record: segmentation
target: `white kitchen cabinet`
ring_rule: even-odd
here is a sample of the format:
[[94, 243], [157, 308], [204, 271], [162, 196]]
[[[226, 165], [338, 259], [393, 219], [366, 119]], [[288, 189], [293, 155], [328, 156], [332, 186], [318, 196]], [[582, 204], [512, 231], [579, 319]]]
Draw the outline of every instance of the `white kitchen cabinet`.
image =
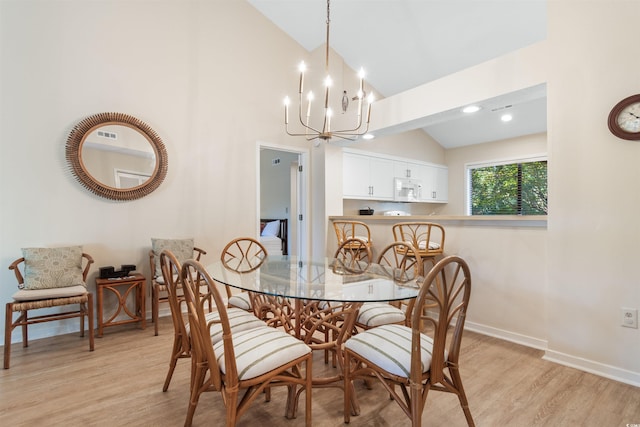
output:
[[393, 161], [385, 158], [352, 153], [344, 151], [343, 160], [343, 197], [348, 198], [374, 200], [393, 200], [393, 188], [394, 166]]
[[361, 152], [357, 150], [343, 149], [343, 197], [354, 199], [381, 200], [394, 200], [394, 178], [406, 178], [421, 182], [422, 185], [419, 202], [448, 202], [448, 168], [445, 166], [391, 156], [382, 156], [367, 152]]
[[410, 161], [394, 160], [394, 176], [400, 178], [423, 179], [425, 173], [424, 169], [426, 165], [419, 163]]
[[448, 168], [444, 166], [432, 165], [425, 165], [424, 174], [424, 178], [422, 178], [423, 186], [421, 194], [421, 201], [428, 202], [448, 202]]
[[435, 196], [434, 200], [438, 202], [448, 202], [448, 167], [434, 167], [437, 169], [436, 176]]

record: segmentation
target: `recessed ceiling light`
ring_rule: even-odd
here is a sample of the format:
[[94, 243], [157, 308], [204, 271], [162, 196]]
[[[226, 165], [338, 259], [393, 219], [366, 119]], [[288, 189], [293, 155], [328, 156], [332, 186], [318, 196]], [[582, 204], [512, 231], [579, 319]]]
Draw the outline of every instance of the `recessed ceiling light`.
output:
[[366, 140], [370, 140], [375, 138], [375, 135], [368, 133], [362, 136], [362, 138]]
[[478, 111], [482, 108], [480, 106], [474, 105], [470, 105], [463, 108], [462, 112], [465, 113], [473, 113]]
[[513, 116], [510, 114], [505, 114], [501, 116], [501, 120], [504, 122], [508, 122], [512, 120]]

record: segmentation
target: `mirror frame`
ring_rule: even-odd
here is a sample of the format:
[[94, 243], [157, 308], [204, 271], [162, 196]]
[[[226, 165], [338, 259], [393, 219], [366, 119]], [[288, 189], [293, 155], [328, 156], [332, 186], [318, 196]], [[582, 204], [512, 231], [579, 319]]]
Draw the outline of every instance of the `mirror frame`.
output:
[[[152, 128], [142, 121], [132, 116], [121, 113], [108, 112], [93, 115], [86, 118], [74, 126], [67, 139], [66, 150], [66, 157], [70, 167], [76, 178], [85, 188], [102, 197], [113, 200], [125, 201], [139, 199], [154, 191], [163, 181], [166, 176], [168, 168], [168, 157], [164, 144], [159, 136]], [[95, 129], [105, 125], [119, 125], [129, 127], [141, 133], [152, 146], [156, 157], [156, 162], [154, 170], [150, 178], [140, 185], [132, 188], [120, 189], [105, 185], [97, 180], [89, 173], [82, 160], [82, 147], [86, 139]]]

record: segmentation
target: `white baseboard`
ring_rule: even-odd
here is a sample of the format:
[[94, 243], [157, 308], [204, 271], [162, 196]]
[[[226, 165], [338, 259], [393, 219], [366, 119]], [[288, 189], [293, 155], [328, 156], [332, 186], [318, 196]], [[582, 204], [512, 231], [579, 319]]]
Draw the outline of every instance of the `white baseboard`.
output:
[[546, 352], [541, 359], [573, 368], [606, 378], [634, 386], [640, 387], [640, 373], [630, 371], [593, 361], [555, 351], [549, 350], [547, 341], [495, 328], [489, 327], [471, 322], [465, 322], [465, 329], [484, 335], [490, 336], [507, 341], [533, 348], [539, 349]]
[[504, 330], [483, 325], [467, 321], [465, 324], [465, 329], [485, 335], [490, 336], [525, 346], [542, 350], [547, 350], [547, 341], [511, 332]]
[[613, 366], [604, 364], [554, 351], [547, 350], [542, 359], [577, 369], [617, 381], [631, 385], [636, 387], [640, 387], [640, 373], [629, 371]]

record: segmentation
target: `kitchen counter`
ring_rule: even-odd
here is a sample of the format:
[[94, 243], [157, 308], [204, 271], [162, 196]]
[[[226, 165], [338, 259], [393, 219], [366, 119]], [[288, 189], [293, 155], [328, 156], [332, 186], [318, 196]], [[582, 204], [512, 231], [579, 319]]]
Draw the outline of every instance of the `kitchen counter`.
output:
[[361, 221], [367, 223], [376, 223], [416, 222], [425, 221], [430, 222], [480, 226], [485, 225], [489, 226], [494, 225], [533, 227], [547, 227], [547, 216], [530, 215], [526, 216], [510, 215], [461, 216], [447, 215], [410, 215], [406, 216], [396, 215], [392, 216], [380, 215], [344, 215], [342, 216], [329, 216], [329, 221], [338, 220], [352, 220]]

